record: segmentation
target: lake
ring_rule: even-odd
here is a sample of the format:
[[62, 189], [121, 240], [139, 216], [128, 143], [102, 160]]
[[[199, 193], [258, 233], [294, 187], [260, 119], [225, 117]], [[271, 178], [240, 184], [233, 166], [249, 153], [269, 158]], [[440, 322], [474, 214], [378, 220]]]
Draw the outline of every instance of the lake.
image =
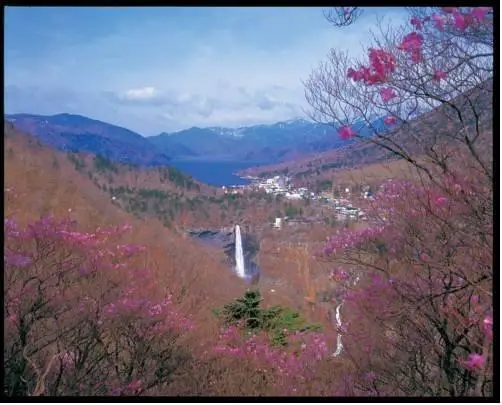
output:
[[233, 173], [238, 171], [261, 164], [258, 162], [246, 162], [224, 161], [181, 160], [174, 160], [170, 163], [180, 170], [192, 176], [199, 181], [215, 186], [220, 186], [243, 185], [250, 184], [249, 180], [241, 178]]

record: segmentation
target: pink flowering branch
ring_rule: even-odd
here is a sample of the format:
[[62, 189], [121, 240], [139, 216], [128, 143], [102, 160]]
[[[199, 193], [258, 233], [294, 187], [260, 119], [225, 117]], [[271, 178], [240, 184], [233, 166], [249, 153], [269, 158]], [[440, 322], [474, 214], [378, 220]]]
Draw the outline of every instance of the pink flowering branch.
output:
[[[10, 384], [6, 389], [10, 395], [30, 394], [30, 378], [24, 367], [16, 366], [24, 361], [15, 347], [21, 347], [29, 357], [43, 360], [49, 343], [60, 347], [59, 367], [47, 367], [44, 393], [52, 395], [63, 393], [75, 395], [138, 395], [165, 382], [169, 375], [162, 371], [176, 356], [178, 337], [193, 327], [192, 321], [179, 311], [170, 294], [162, 297], [151, 287], [155, 285], [152, 272], [132, 265], [134, 259], [145, 250], [142, 246], [120, 243], [121, 237], [132, 228], [127, 226], [96, 229], [92, 232], [81, 232], [74, 221], [44, 217], [22, 229], [12, 217], [4, 221], [5, 242], [4, 255], [5, 276], [4, 284], [7, 354], [5, 368]], [[190, 361], [187, 356], [177, 359], [180, 367]], [[156, 367], [148, 365], [154, 358], [158, 363]]]

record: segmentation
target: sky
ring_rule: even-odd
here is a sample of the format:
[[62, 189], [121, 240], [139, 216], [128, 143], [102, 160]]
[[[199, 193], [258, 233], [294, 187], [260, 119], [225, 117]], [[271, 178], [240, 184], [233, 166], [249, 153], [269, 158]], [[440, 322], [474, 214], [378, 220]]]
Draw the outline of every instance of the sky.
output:
[[193, 127], [227, 126], [232, 127], [269, 123], [303, 117], [307, 108], [302, 81], [325, 59], [331, 48], [345, 49], [355, 56], [362, 56], [369, 45], [369, 30], [375, 29], [377, 18], [382, 17], [392, 24], [401, 24], [407, 15], [401, 8], [367, 8], [355, 25], [341, 29], [332, 27], [324, 18], [321, 8], [309, 7], [260, 8], [230, 7], [5, 7], [4, 73], [6, 113], [29, 113], [47, 115], [62, 113], [78, 114], [125, 127], [146, 136]]

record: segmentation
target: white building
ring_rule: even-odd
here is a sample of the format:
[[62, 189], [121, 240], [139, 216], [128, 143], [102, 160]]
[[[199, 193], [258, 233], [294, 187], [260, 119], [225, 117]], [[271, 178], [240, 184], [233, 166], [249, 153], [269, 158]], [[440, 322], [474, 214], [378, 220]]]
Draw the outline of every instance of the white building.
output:
[[296, 200], [301, 199], [304, 197], [300, 194], [296, 193], [289, 193], [289, 192], [285, 194], [285, 197], [289, 199], [293, 199]]
[[282, 225], [282, 218], [275, 218], [275, 220], [274, 227], [278, 229], [281, 229]]

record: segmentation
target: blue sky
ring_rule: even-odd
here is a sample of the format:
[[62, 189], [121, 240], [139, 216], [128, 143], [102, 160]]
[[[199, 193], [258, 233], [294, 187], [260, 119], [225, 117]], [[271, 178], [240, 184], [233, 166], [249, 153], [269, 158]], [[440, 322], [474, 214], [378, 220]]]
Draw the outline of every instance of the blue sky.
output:
[[377, 17], [384, 17], [393, 24], [401, 24], [405, 17], [404, 10], [391, 8], [367, 8], [361, 19], [352, 27], [336, 30], [324, 19], [321, 8], [194, 8], [184, 7], [148, 8], [7, 7], [5, 13], [5, 104], [7, 113], [26, 112], [39, 114], [76, 113], [126, 127], [147, 136], [195, 126], [237, 126], [274, 122], [303, 116], [306, 107], [302, 82], [325, 57], [331, 48], [346, 49], [359, 56], [368, 45], [369, 30], [375, 28]]

